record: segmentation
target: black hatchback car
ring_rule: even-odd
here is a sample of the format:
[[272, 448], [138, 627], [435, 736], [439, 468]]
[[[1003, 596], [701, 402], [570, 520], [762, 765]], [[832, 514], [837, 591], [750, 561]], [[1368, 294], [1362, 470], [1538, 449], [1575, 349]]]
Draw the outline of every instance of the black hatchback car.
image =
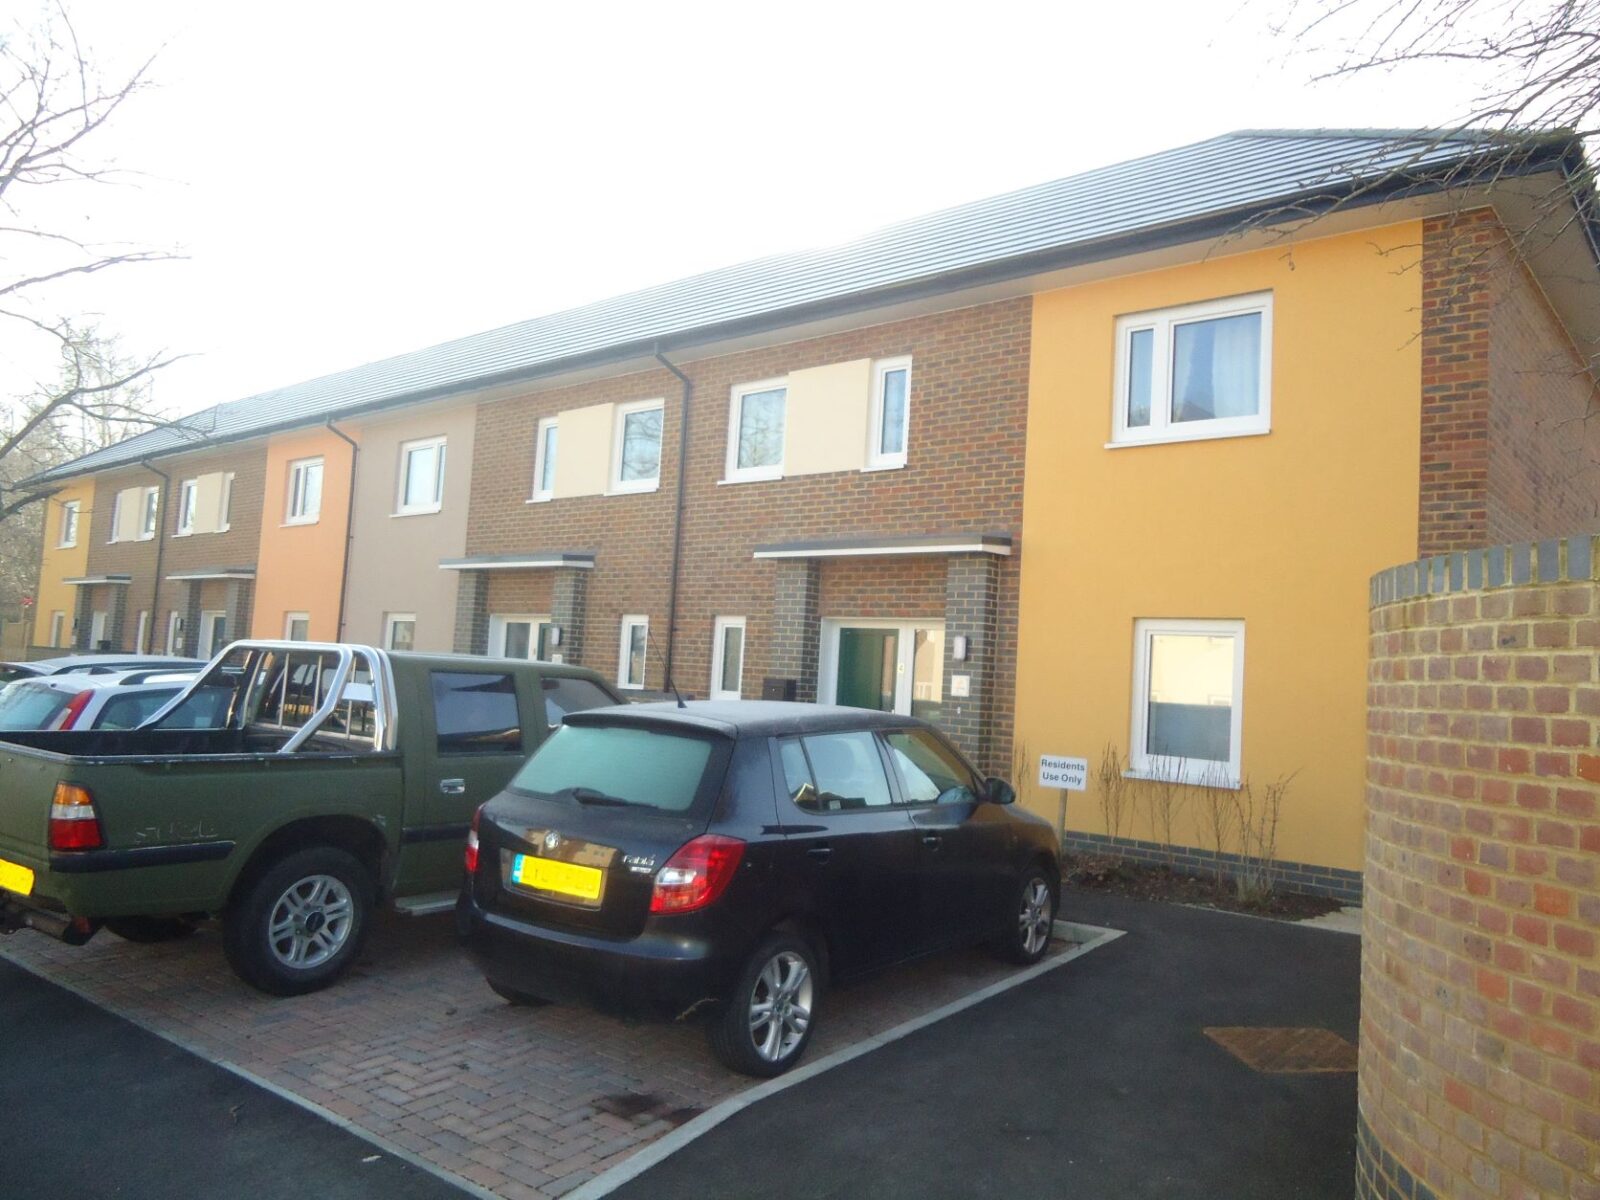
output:
[[984, 941], [1009, 960], [1032, 963], [1046, 950], [1059, 894], [1059, 851], [1049, 824], [1012, 806], [1014, 791], [1000, 779], [983, 780], [934, 728], [912, 717], [787, 702], [644, 704], [571, 714], [502, 792], [479, 809], [467, 849], [468, 880], [457, 908], [459, 928], [493, 990], [513, 1003], [568, 1002], [670, 1016], [706, 1010], [712, 1047], [727, 1066], [752, 1075], [777, 1075], [798, 1060], [811, 1034], [824, 984], [956, 945]]

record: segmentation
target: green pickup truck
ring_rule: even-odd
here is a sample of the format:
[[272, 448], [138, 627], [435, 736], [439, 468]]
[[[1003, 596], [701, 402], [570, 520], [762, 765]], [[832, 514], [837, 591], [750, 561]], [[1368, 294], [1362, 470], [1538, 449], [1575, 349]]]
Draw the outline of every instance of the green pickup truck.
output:
[[269, 994], [296, 995], [329, 985], [357, 958], [377, 902], [411, 914], [448, 911], [459, 889], [464, 838], [475, 808], [497, 792], [567, 712], [622, 702], [592, 670], [544, 662], [391, 652], [353, 645], [249, 640], [228, 646], [188, 688], [136, 731], [6, 732], [0, 742], [0, 933], [31, 928], [79, 945], [102, 927], [136, 942], [183, 937], [205, 918], [220, 916], [227, 959], [240, 978]]

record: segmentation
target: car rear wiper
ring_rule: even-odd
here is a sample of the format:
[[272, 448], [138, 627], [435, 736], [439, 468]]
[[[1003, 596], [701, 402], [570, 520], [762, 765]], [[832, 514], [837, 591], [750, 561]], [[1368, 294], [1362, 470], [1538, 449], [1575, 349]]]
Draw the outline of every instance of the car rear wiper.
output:
[[579, 802], [586, 805], [614, 807], [652, 807], [640, 802], [608, 794], [594, 789], [583, 787], [574, 787], [566, 790]]

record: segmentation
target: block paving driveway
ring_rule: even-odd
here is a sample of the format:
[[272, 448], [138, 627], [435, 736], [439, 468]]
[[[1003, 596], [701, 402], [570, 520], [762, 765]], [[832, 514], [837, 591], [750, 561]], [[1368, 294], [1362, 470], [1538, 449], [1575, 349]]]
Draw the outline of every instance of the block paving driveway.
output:
[[[310, 996], [275, 1000], [252, 991], [228, 972], [216, 931], [206, 928], [184, 942], [139, 947], [103, 932], [85, 947], [71, 948], [29, 931], [0, 941], [1, 956], [222, 1064], [244, 1069], [459, 1177], [513, 1200], [562, 1195], [617, 1164], [672, 1129], [754, 1083], [726, 1071], [711, 1057], [699, 1025], [630, 1022], [575, 1008], [517, 1009], [493, 995], [454, 940], [450, 916], [406, 919], [380, 914], [362, 962], [336, 987]], [[832, 993], [807, 1056], [809, 1062], [1005, 979], [1013, 970], [973, 951], [948, 954]]]

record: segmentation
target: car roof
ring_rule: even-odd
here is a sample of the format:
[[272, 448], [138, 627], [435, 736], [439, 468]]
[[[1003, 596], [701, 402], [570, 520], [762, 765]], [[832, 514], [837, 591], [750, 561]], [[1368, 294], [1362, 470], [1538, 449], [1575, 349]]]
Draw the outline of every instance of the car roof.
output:
[[568, 714], [563, 720], [568, 724], [629, 724], [678, 727], [716, 733], [732, 738], [748, 736], [776, 736], [867, 729], [925, 727], [928, 723], [907, 715], [857, 708], [796, 702], [752, 701], [687, 701], [682, 707], [671, 701], [596, 708]]
[[123, 654], [72, 655], [36, 660], [15, 665], [46, 673], [70, 672], [95, 667], [120, 667], [124, 669], [132, 669], [142, 667], [155, 668], [162, 667], [175, 670], [187, 667], [204, 665], [206, 660], [173, 656], [121, 653]]
[[28, 677], [11, 681], [15, 684], [72, 692], [113, 688], [180, 687], [196, 677], [196, 673], [154, 672], [143, 669], [139, 670], [100, 674], [69, 673]]

